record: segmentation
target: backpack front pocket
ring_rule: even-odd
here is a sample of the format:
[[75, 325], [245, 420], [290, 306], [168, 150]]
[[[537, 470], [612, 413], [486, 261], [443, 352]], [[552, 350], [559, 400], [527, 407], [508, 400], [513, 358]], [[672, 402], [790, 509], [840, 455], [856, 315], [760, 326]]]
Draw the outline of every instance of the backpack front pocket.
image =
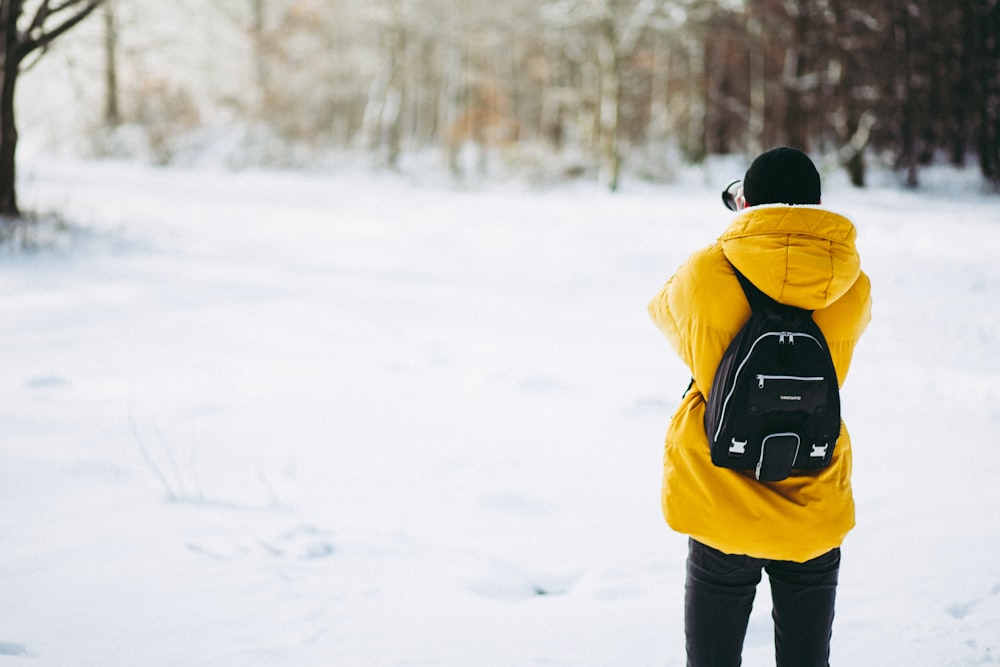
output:
[[755, 478], [760, 481], [779, 481], [787, 478], [790, 473], [799, 449], [800, 437], [794, 433], [776, 433], [764, 437], [761, 444], [760, 457], [755, 470]]
[[754, 416], [774, 412], [798, 412], [811, 415], [820, 415], [825, 412], [829, 396], [827, 379], [820, 376], [769, 375], [757, 374], [755, 383], [750, 389], [748, 400], [748, 412]]

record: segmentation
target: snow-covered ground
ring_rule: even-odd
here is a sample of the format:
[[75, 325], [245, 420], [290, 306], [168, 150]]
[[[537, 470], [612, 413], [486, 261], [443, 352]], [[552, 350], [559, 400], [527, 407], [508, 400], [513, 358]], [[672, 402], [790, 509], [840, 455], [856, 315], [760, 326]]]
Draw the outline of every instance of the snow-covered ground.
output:
[[[20, 166], [22, 206], [61, 212], [79, 226], [46, 250], [0, 254], [0, 666], [255, 666], [642, 667], [683, 666], [682, 596], [686, 539], [668, 531], [658, 509], [662, 437], [688, 376], [646, 315], [646, 303], [690, 251], [711, 241], [730, 220], [716, 193], [727, 174], [660, 187], [630, 183], [616, 196], [585, 183], [538, 191], [510, 184], [472, 190], [346, 168], [310, 174], [160, 170], [127, 165], [48, 160], [29, 153]], [[874, 320], [858, 351], [842, 400], [855, 445], [858, 526], [845, 544], [833, 654], [838, 666], [926, 666], [1000, 664], [1000, 499], [1000, 201], [950, 178], [916, 194], [889, 187], [856, 192], [832, 177], [823, 200], [858, 223], [860, 251], [874, 286]], [[767, 588], [762, 585], [746, 644], [745, 665], [773, 665]]]

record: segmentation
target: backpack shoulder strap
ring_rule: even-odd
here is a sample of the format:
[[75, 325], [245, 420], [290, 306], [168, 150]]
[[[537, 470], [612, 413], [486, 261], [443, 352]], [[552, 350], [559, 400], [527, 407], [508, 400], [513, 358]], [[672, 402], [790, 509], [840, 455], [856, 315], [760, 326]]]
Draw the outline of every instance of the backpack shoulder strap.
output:
[[758, 288], [735, 267], [731, 265], [733, 270], [750, 305], [752, 310], [756, 311], [761, 309], [776, 302]]
[[801, 312], [805, 312], [811, 314], [811, 311], [780, 303], [770, 297], [762, 291], [756, 286], [734, 266], [730, 264], [753, 311], [759, 311], [768, 307], [779, 310], [788, 310]]

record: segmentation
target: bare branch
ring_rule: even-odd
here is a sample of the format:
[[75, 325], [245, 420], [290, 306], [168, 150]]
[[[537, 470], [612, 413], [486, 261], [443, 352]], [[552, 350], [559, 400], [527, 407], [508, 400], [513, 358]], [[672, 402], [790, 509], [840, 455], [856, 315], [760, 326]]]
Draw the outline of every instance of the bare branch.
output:
[[654, 0], [640, 0], [627, 18], [616, 47], [619, 56], [626, 57], [633, 53], [644, 31], [648, 28], [650, 19], [659, 7]]
[[[53, 5], [50, 0], [44, 0], [38, 8], [27, 30], [22, 36], [18, 51], [19, 61], [36, 49], [45, 48], [60, 36], [77, 25], [106, 0], [64, 0]], [[59, 17], [67, 12], [72, 12], [67, 16]], [[55, 19], [55, 25], [48, 25]]]

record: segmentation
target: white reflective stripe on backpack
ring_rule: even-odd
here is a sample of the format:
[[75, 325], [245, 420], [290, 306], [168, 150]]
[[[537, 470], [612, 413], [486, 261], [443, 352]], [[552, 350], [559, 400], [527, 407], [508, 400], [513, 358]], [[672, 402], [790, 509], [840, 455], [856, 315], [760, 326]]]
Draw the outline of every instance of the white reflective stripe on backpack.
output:
[[[741, 361], [733, 375], [733, 381], [728, 393], [725, 398], [721, 408], [719, 422], [715, 434], [713, 435], [712, 442], [717, 441], [727, 414], [727, 407], [730, 400], [736, 387], [743, 368], [749, 359], [753, 354], [754, 350], [759, 343], [766, 338], [775, 336], [779, 337], [779, 343], [783, 343], [786, 338], [793, 344], [796, 337], [804, 337], [814, 342], [823, 350], [823, 345], [816, 337], [806, 333], [785, 331], [781, 332], [772, 331], [760, 335], [753, 343], [747, 353]], [[816, 379], [821, 380], [824, 378], [802, 378], [805, 379]]]

